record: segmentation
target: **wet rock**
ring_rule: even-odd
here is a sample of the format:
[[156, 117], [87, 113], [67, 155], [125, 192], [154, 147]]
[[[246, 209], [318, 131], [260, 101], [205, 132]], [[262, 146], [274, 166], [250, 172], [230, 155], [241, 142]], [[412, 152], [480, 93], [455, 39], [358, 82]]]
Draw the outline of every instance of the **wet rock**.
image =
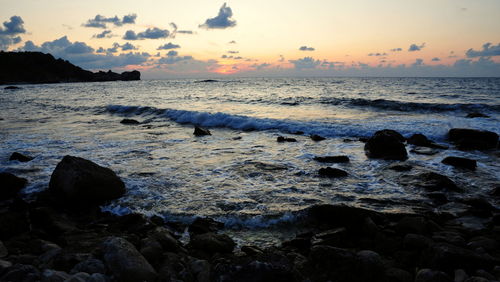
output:
[[348, 176], [348, 173], [343, 170], [336, 168], [328, 167], [324, 167], [326, 168], [321, 168], [318, 170], [318, 174], [323, 177], [335, 178], [344, 177]]
[[298, 141], [294, 138], [291, 138], [282, 136], [278, 136], [277, 138], [277, 142], [296, 142]]
[[469, 277], [466, 272], [462, 269], [456, 269], [454, 272], [454, 282], [462, 282], [466, 281]]
[[220, 222], [214, 220], [210, 218], [207, 218], [197, 217], [189, 227], [189, 232], [193, 234], [200, 234], [212, 232], [216, 232], [224, 227], [224, 224]]
[[487, 115], [479, 112], [471, 112], [473, 113], [468, 113], [466, 116], [466, 118], [487, 118], [491, 117]]
[[47, 269], [42, 272], [42, 281], [45, 282], [64, 282], [72, 276], [68, 274], [68, 273], [51, 269]]
[[477, 166], [477, 164], [476, 160], [465, 158], [459, 157], [449, 156], [442, 160], [443, 165], [444, 164], [445, 164], [460, 168], [463, 168], [471, 170], [475, 170]]
[[263, 254], [263, 250], [256, 246], [242, 246], [241, 249], [241, 251], [250, 256], [260, 255]]
[[174, 238], [170, 232], [165, 228], [161, 227], [156, 227], [150, 234], [151, 238], [158, 242], [161, 246], [161, 247], [164, 251], [175, 252], [179, 251], [181, 249], [181, 245], [178, 240]]
[[30, 225], [28, 217], [26, 213], [21, 211], [10, 211], [6, 213], [0, 213], [0, 240], [5, 240], [19, 235], [30, 230]]
[[424, 217], [418, 216], [405, 216], [399, 221], [397, 223], [394, 227], [399, 233], [404, 234], [408, 233], [423, 234], [428, 234], [436, 228], [434, 225], [429, 223]]
[[410, 152], [421, 155], [434, 155], [439, 153], [439, 151], [435, 149], [426, 147], [416, 147], [412, 149], [411, 148]]
[[17, 264], [6, 270], [6, 273], [4, 274], [0, 277], [0, 281], [22, 281], [24, 282], [39, 281], [41, 276], [39, 270], [34, 267], [35, 266], [29, 265]]
[[122, 124], [131, 125], [136, 125], [140, 124], [140, 122], [134, 119], [123, 119], [119, 122]]
[[193, 274], [196, 278], [196, 281], [201, 282], [209, 282], [210, 280], [210, 276], [211, 272], [210, 271], [211, 267], [208, 261], [205, 260], [193, 259], [189, 261], [189, 267]]
[[148, 262], [137, 250], [131, 243], [124, 239], [119, 237], [110, 237], [102, 244], [104, 261], [108, 268], [119, 281], [155, 281], [157, 275], [154, 269]]
[[432, 239], [436, 241], [437, 242], [443, 242], [458, 246], [465, 246], [465, 240], [464, 238], [460, 233], [452, 231], [440, 231], [438, 232], [434, 232], [432, 235]]
[[365, 281], [379, 281], [382, 279], [384, 272], [384, 265], [381, 256], [377, 253], [373, 251], [369, 250], [362, 250], [357, 253], [357, 259], [358, 269], [360, 273], [360, 278]]
[[409, 233], [409, 234], [405, 235], [404, 240], [404, 246], [406, 249], [417, 250], [422, 250], [432, 245], [433, 241], [427, 237], [422, 235]]
[[491, 281], [485, 278], [481, 277], [474, 276], [469, 278], [468, 279], [464, 281], [467, 282], [491, 282]]
[[159, 242], [153, 239], [148, 237], [141, 240], [141, 244], [140, 253], [145, 257], [147, 261], [153, 265], [155, 265], [159, 262], [162, 257], [163, 250], [162, 247]]
[[389, 282], [413, 282], [413, 276], [408, 272], [404, 270], [397, 268], [388, 268], [385, 272], [386, 281]]
[[439, 191], [443, 190], [456, 191], [461, 191], [461, 189], [451, 180], [446, 176], [433, 172], [425, 172], [416, 176], [416, 180], [418, 181], [417, 185], [427, 190], [432, 191]]
[[445, 204], [449, 202], [447, 197], [446, 194], [445, 194], [441, 192], [430, 192], [425, 195], [430, 199], [433, 200], [435, 204], [440, 205], [441, 205]]
[[8, 90], [17, 90], [22, 89], [22, 88], [15, 86], [8, 86], [3, 89]]
[[348, 156], [344, 156], [342, 155], [340, 156], [320, 156], [314, 157], [314, 160], [323, 163], [346, 163], [350, 161]]
[[313, 272], [316, 274], [316, 281], [325, 281], [335, 277], [335, 281], [363, 281], [356, 278], [359, 273], [358, 267], [357, 255], [351, 251], [345, 249], [322, 245], [312, 246], [310, 253], [310, 261], [314, 268]]
[[460, 150], [472, 150], [476, 149], [479, 150], [492, 149], [497, 147], [498, 143], [498, 134], [490, 131], [484, 131], [472, 129], [454, 128], [449, 130], [448, 135], [449, 140], [453, 142], [457, 145]]
[[11, 161], [15, 160], [21, 162], [28, 162], [32, 160], [33, 160], [33, 158], [22, 154], [17, 152], [13, 152], [15, 153], [12, 153], [9, 159]]
[[388, 169], [400, 172], [408, 171], [412, 170], [413, 166], [409, 164], [405, 163], [396, 163], [388, 166], [387, 169]]
[[482, 236], [478, 236], [471, 239], [467, 246], [469, 249], [473, 249], [482, 248], [487, 251], [490, 252], [494, 253], [495, 251], [499, 249], [500, 245], [498, 241], [493, 239]]
[[207, 129], [202, 128], [197, 126], [195, 126], [193, 134], [196, 136], [202, 136], [211, 135], [211, 132]]
[[9, 199], [15, 196], [20, 190], [26, 186], [27, 182], [26, 178], [21, 178], [16, 176], [13, 174], [5, 172], [1, 172], [0, 175], [0, 201], [3, 200]]
[[315, 221], [318, 223], [331, 225], [333, 227], [345, 227], [353, 229], [358, 229], [362, 226], [365, 221], [366, 217], [378, 217], [379, 215], [372, 211], [360, 208], [352, 207], [345, 205], [340, 205], [318, 204], [320, 205], [315, 205], [307, 209], [307, 213], [310, 221]]
[[0, 242], [0, 258], [6, 257], [8, 255], [8, 251], [6, 247], [5, 246], [1, 240]]
[[421, 269], [417, 274], [415, 278], [415, 282], [452, 282], [453, 280], [444, 272], [436, 270], [428, 269]]
[[409, 138], [407, 139], [407, 143], [410, 144], [417, 146], [423, 147], [427, 147], [437, 149], [448, 149], [448, 147], [446, 146], [440, 145], [435, 143], [427, 138], [425, 135], [421, 134], [414, 134]]
[[315, 234], [311, 240], [312, 245], [321, 245], [338, 246], [349, 237], [347, 230], [347, 229], [343, 227], [328, 230]]
[[189, 245], [195, 249], [201, 250], [206, 252], [210, 254], [219, 253], [231, 253], [236, 245], [234, 241], [228, 236], [224, 234], [206, 233], [201, 234], [196, 234], [192, 236]]
[[467, 249], [456, 246], [446, 243], [436, 243], [430, 248], [424, 251], [422, 259], [427, 265], [431, 265], [443, 270], [450, 271], [459, 268], [467, 270], [472, 270], [485, 267], [486, 268], [492, 267], [496, 261], [490, 256], [479, 254]]
[[93, 258], [92, 258], [85, 260], [77, 264], [72, 268], [70, 272], [71, 274], [75, 274], [81, 272], [90, 273], [88, 274], [98, 273], [105, 274], [106, 272], [106, 268], [104, 264], [101, 260]]
[[70, 207], [78, 207], [99, 205], [111, 200], [121, 197], [125, 192], [125, 186], [121, 179], [109, 168], [102, 167], [88, 160], [82, 158], [70, 156], [65, 156], [58, 164], [52, 174], [49, 185], [49, 191], [57, 198]]
[[84, 272], [80, 272], [73, 275], [68, 279], [64, 282], [109, 282], [108, 278], [102, 274], [98, 273], [90, 274]]
[[381, 130], [383, 131], [378, 131], [369, 139], [365, 145], [364, 149], [366, 154], [370, 158], [376, 158], [390, 160], [406, 160], [408, 157], [406, 149], [404, 143], [403, 145], [404, 139], [399, 133], [391, 130]]
[[43, 230], [49, 234], [56, 237], [64, 233], [72, 231], [76, 229], [74, 221], [70, 219], [65, 215], [55, 211], [54, 209], [47, 207], [39, 207], [31, 210], [30, 214], [31, 224]]
[[4, 273], [5, 271], [11, 267], [12, 267], [12, 263], [8, 261], [0, 259], [0, 278]]
[[310, 138], [314, 141], [321, 141], [326, 139], [326, 138], [319, 135], [311, 135]]
[[475, 275], [475, 276], [484, 278], [490, 281], [496, 280], [496, 277], [493, 275], [482, 269], [478, 269], [480, 270], [476, 270]]

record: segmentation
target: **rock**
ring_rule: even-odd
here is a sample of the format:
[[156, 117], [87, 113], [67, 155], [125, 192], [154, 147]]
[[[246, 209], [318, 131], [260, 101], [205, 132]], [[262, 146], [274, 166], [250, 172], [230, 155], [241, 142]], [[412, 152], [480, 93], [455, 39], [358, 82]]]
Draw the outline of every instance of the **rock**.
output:
[[8, 268], [12, 267], [12, 263], [11, 262], [0, 259], [0, 277], [1, 277], [5, 270], [10, 269]]
[[462, 269], [456, 269], [454, 272], [454, 282], [462, 282], [466, 281], [469, 277], [466, 272]]
[[73, 275], [64, 282], [109, 282], [109, 278], [108, 280], [104, 275], [99, 273], [89, 274], [84, 272], [80, 272]]
[[119, 122], [122, 124], [131, 125], [135, 125], [140, 124], [140, 122], [134, 119], [123, 119]]
[[314, 160], [323, 163], [346, 163], [350, 161], [350, 160], [348, 156], [343, 156], [320, 156], [314, 157]]
[[434, 227], [423, 217], [419, 216], [406, 216], [399, 220], [394, 227], [396, 231], [402, 234], [411, 233], [419, 234], [423, 235], [428, 234], [431, 232]]
[[211, 132], [207, 129], [201, 128], [197, 126], [196, 125], [193, 133], [196, 136], [200, 136], [211, 135]]
[[496, 260], [491, 257], [476, 253], [468, 249], [463, 248], [446, 243], [437, 243], [425, 251], [422, 256], [422, 260], [427, 264], [442, 270], [451, 271], [458, 268], [469, 270], [474, 270], [480, 268], [490, 268], [495, 264]]
[[108, 268], [113, 274], [118, 281], [128, 281], [132, 282], [137, 281], [155, 281], [157, 274], [153, 268], [131, 243], [124, 239], [119, 237], [110, 237], [102, 244], [104, 261]]
[[277, 142], [297, 142], [297, 140], [295, 138], [291, 138], [280, 136], [277, 137]]
[[9, 159], [11, 161], [16, 160], [20, 162], [28, 162], [32, 160], [33, 158], [22, 154], [17, 152], [13, 152], [15, 153], [12, 153]]
[[150, 264], [155, 265], [161, 260], [163, 251], [162, 247], [158, 241], [152, 238], [148, 237], [141, 240], [141, 245], [140, 252], [146, 259]]
[[397, 268], [390, 268], [385, 271], [385, 277], [387, 278], [387, 282], [413, 282], [413, 278], [411, 274], [408, 272], [404, 270]]
[[326, 138], [319, 135], [311, 135], [310, 138], [314, 141], [321, 141], [326, 139]]
[[471, 112], [473, 113], [468, 113], [466, 116], [466, 118], [488, 118], [491, 117], [485, 114], [483, 114], [479, 112]]
[[58, 164], [52, 174], [49, 185], [49, 191], [57, 198], [70, 207], [77, 207], [99, 205], [111, 200], [121, 197], [125, 192], [125, 186], [121, 179], [109, 168], [102, 167], [88, 160], [82, 158], [70, 156], [66, 156]]
[[482, 269], [478, 269], [477, 271], [476, 269], [475, 276], [477, 277], [481, 277], [487, 279], [487, 281], [492, 281], [496, 280], [496, 277], [493, 275]]
[[348, 234], [347, 229], [343, 227], [328, 230], [315, 234], [313, 238], [310, 240], [313, 246], [314, 245], [321, 245], [338, 246], [344, 241], [348, 238]]
[[432, 191], [439, 191], [443, 190], [456, 191], [461, 191], [461, 189], [451, 180], [446, 176], [433, 172], [425, 172], [417, 175], [416, 179], [420, 181], [417, 184], [417, 185], [427, 190]]
[[15, 86], [8, 86], [3, 89], [8, 90], [17, 90], [22, 89], [22, 88]]
[[415, 250], [422, 250], [432, 245], [433, 241], [427, 237], [421, 235], [409, 233], [404, 238], [404, 246], [406, 249]]
[[435, 149], [426, 147], [416, 147], [412, 149], [411, 148], [410, 152], [421, 155], [434, 155], [439, 153], [439, 151]]
[[440, 145], [435, 143], [427, 138], [425, 135], [421, 134], [414, 134], [409, 138], [407, 139], [407, 143], [413, 145], [422, 147], [426, 147], [438, 149], [448, 149], [448, 147], [446, 146]]
[[438, 242], [443, 242], [458, 246], [465, 246], [465, 240], [461, 234], [457, 232], [451, 231], [441, 231], [437, 232], [432, 233], [432, 239]]
[[453, 280], [444, 272], [436, 270], [426, 269], [421, 269], [417, 274], [415, 280], [415, 282], [452, 282]]
[[381, 256], [377, 253], [373, 251], [369, 250], [362, 250], [357, 253], [357, 261], [359, 273], [360, 278], [365, 281], [380, 281], [384, 273], [384, 267]]
[[403, 145], [404, 139], [399, 133], [391, 130], [384, 130], [378, 131], [366, 142], [364, 149], [366, 154], [369, 158], [376, 158], [390, 160], [406, 160], [408, 157], [406, 149], [404, 143]]
[[0, 240], [5, 240], [19, 235], [30, 230], [30, 223], [27, 214], [23, 212], [10, 211], [5, 213], [0, 213]]
[[499, 249], [500, 245], [498, 241], [493, 239], [482, 236], [478, 236], [480, 237], [475, 237], [471, 239], [467, 246], [469, 249], [473, 249], [482, 248], [487, 251], [490, 252], [494, 253], [495, 251]]
[[408, 171], [412, 170], [413, 166], [409, 164], [405, 163], [396, 163], [388, 166], [387, 169], [388, 169], [400, 172], [407, 171]]
[[0, 277], [0, 281], [12, 281], [12, 282], [16, 281], [31, 282], [40, 281], [40, 273], [38, 269], [31, 265], [30, 265], [17, 264], [6, 270], [8, 271]]
[[200, 250], [204, 251], [210, 254], [219, 253], [231, 253], [236, 245], [234, 241], [228, 236], [224, 234], [206, 233], [201, 234], [196, 234], [192, 236], [189, 245], [194, 248]]
[[491, 282], [491, 280], [481, 277], [473, 276], [464, 281], [467, 282]]
[[449, 156], [442, 160], [442, 163], [456, 167], [463, 168], [471, 170], [475, 170], [477, 166], [477, 164], [476, 160], [469, 159], [460, 157]]
[[250, 256], [260, 255], [263, 254], [263, 250], [256, 246], [242, 246], [241, 249], [241, 251]]
[[8, 255], [8, 251], [6, 247], [5, 246], [1, 240], [0, 242], [0, 258], [6, 257]]
[[316, 281], [324, 281], [331, 280], [327, 278], [335, 277], [335, 281], [364, 281], [356, 278], [361, 274], [358, 268], [359, 266], [356, 254], [348, 250], [329, 246], [317, 245], [311, 248], [309, 256], [310, 256], [310, 261], [314, 268], [313, 272], [319, 277], [311, 280]]
[[336, 178], [348, 176], [348, 173], [343, 170], [336, 168], [328, 167], [324, 167], [326, 168], [321, 168], [317, 171], [320, 176], [332, 178]]
[[92, 258], [85, 260], [77, 264], [72, 268], [70, 272], [71, 274], [75, 274], [81, 272], [83, 272], [91, 274], [98, 273], [105, 274], [106, 272], [106, 268], [104, 264], [101, 260], [93, 258]]
[[472, 150], [476, 149], [479, 150], [492, 149], [497, 147], [498, 143], [498, 134], [490, 131], [484, 131], [472, 129], [454, 128], [449, 130], [448, 135], [449, 140], [453, 142], [457, 145], [460, 150]]
[[175, 239], [167, 229], [162, 227], [156, 227], [150, 234], [151, 237], [159, 243], [164, 251], [175, 252], [179, 251], [181, 249], [181, 245], [177, 239]]
[[211, 281], [210, 278], [210, 269], [211, 267], [208, 261], [205, 260], [193, 259], [189, 262], [189, 267], [196, 278], [196, 281], [201, 282], [207, 282]]
[[225, 226], [224, 225], [224, 224], [220, 222], [214, 220], [210, 218], [207, 218], [197, 217], [189, 227], [189, 232], [192, 234], [200, 234], [212, 232], [216, 232]]
[[45, 282], [63, 282], [70, 278], [72, 276], [65, 272], [49, 269], [45, 269], [42, 273], [42, 281]]
[[26, 178], [21, 178], [14, 175], [10, 173], [5, 172], [1, 172], [0, 175], [0, 201], [3, 200], [9, 199], [15, 196], [22, 189], [26, 186], [27, 182]]

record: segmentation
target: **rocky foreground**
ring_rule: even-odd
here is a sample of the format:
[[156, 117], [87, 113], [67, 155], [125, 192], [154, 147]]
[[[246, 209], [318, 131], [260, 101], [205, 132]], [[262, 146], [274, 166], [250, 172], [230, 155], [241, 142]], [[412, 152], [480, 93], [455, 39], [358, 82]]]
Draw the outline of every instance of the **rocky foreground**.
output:
[[[8, 173], [0, 173], [0, 281], [423, 281], [500, 281], [500, 212], [490, 202], [499, 202], [500, 187], [491, 187], [491, 199], [479, 198], [460, 198], [461, 211], [457, 213], [437, 212], [437, 209], [427, 209], [417, 214], [386, 214], [370, 210], [340, 205], [315, 205], [301, 212], [296, 223], [308, 231], [275, 247], [237, 246], [233, 240], [223, 233], [223, 224], [208, 218], [199, 218], [187, 227], [154, 216], [150, 218], [137, 214], [118, 216], [100, 210], [99, 205], [120, 197], [126, 192], [124, 184], [114, 172], [82, 158], [65, 156], [52, 173], [48, 189], [36, 195], [29, 201], [21, 199], [18, 193], [26, 184], [27, 180]], [[418, 134], [406, 139], [393, 130], [382, 130], [366, 141], [365, 150], [368, 157], [402, 161], [408, 158], [405, 143], [436, 150], [445, 150], [446, 146], [437, 144]], [[428, 170], [407, 181], [428, 192], [429, 200], [436, 207], [450, 204], [453, 193], [461, 193], [462, 189], [447, 177]], [[495, 133], [465, 129], [452, 129], [449, 138], [453, 144], [461, 149], [498, 150], [498, 137]], [[477, 161], [450, 156], [444, 163], [463, 169], [474, 170]], [[328, 166], [317, 172], [319, 177], [342, 177], [346, 174]], [[387, 168], [395, 173], [404, 173], [415, 168], [404, 162], [397, 162]], [[320, 163], [349, 162], [347, 156], [323, 156], [316, 159]], [[28, 163], [31, 158], [14, 153], [11, 159]], [[211, 133], [198, 129], [195, 135], [207, 135]], [[180, 240], [182, 234], [189, 235], [189, 240]], [[278, 142], [294, 142], [281, 137]]]

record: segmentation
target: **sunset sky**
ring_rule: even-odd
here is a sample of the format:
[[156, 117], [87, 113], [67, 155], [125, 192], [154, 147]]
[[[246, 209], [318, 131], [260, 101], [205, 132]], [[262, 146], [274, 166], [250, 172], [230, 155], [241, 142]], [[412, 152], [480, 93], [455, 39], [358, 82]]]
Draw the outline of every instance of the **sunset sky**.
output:
[[144, 78], [207, 77], [224, 75], [243, 76], [500, 76], [500, 0], [430, 0], [408, 1], [385, 0], [375, 1], [366, 0], [344, 1], [328, 0], [230, 1], [226, 2], [209, 0], [164, 1], [152, 0], [135, 1], [127, 0], [116, 1], [20, 0], [0, 0], [0, 49], [12, 51], [19, 50], [47, 52], [87, 69], [140, 70]]

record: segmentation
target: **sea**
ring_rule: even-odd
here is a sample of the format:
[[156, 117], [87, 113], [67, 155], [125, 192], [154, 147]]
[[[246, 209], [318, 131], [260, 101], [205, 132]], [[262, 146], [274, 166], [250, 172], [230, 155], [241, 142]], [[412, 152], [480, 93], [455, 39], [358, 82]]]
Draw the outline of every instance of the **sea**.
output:
[[[188, 223], [198, 216], [220, 220], [239, 240], [265, 243], [282, 238], [274, 231], [292, 225], [303, 209], [319, 203], [344, 204], [387, 212], [414, 212], [430, 201], [421, 191], [402, 184], [386, 172], [390, 161], [367, 159], [360, 139], [369, 137], [378, 130], [393, 129], [407, 137], [419, 132], [437, 143], [449, 145], [445, 137], [450, 128], [472, 128], [500, 133], [500, 78], [223, 78], [215, 80], [181, 79], [177, 80], [149, 80], [122, 82], [76, 83], [21, 85], [19, 90], [0, 90], [0, 170], [28, 179], [29, 185], [22, 191], [26, 197], [47, 188], [51, 173], [65, 154], [82, 157], [114, 170], [126, 184], [127, 195], [101, 208], [117, 214], [138, 213], [161, 216], [168, 221]], [[463, 187], [466, 195], [487, 196], [487, 192], [500, 182], [499, 153], [473, 151], [439, 150], [435, 155], [423, 155], [411, 152], [412, 146], [408, 145], [409, 163], [446, 175]], [[312, 158], [327, 155], [347, 155], [351, 162], [330, 165], [347, 171], [349, 176], [337, 179], [318, 177], [318, 169], [329, 165], [317, 162]], [[478, 169], [473, 172], [458, 170], [440, 162], [449, 155], [472, 158], [478, 161]], [[14, 151], [34, 157], [32, 161], [25, 163], [7, 160]], [[194, 125], [209, 129], [213, 135], [200, 137], [193, 136]], [[294, 137], [298, 142], [276, 142], [278, 136]], [[139, 125], [126, 125], [119, 122], [125, 118], [139, 120]], [[479, 112], [490, 117], [466, 118], [470, 112]], [[323, 141], [312, 141], [309, 136], [314, 134], [326, 137]]]

